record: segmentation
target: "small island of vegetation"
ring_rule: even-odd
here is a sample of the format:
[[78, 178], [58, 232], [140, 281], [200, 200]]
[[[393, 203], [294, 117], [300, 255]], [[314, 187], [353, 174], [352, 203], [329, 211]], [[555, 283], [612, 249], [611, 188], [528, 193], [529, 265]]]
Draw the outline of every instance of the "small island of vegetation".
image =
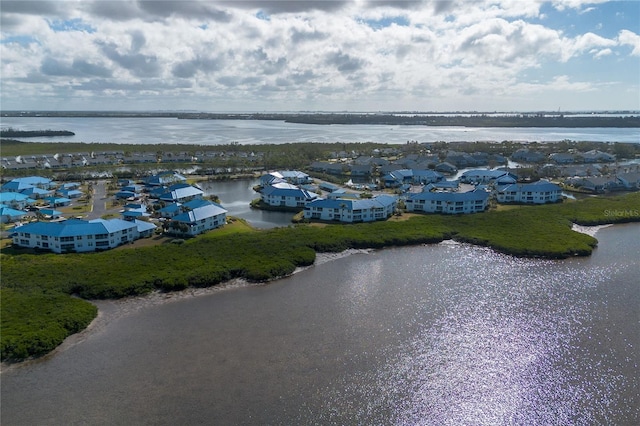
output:
[[11, 128], [7, 128], [3, 129], [0, 129], [0, 137], [13, 138], [47, 137], [70, 136], [74, 136], [76, 133], [66, 130], [53, 130], [49, 129], [43, 130], [19, 130]]

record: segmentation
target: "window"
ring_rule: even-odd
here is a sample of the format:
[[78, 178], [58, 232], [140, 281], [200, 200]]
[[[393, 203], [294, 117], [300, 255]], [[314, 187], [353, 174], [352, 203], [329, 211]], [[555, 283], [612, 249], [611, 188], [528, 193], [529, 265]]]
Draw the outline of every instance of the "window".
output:
[[74, 239], [78, 240], [82, 240], [82, 236], [76, 236], [76, 238]]
[[44, 235], [41, 237], [43, 241], [48, 241], [48, 236]]

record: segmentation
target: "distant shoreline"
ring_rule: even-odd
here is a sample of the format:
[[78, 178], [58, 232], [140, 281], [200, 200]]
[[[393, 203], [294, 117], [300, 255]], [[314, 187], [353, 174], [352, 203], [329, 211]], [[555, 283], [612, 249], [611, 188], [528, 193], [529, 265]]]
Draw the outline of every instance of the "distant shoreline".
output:
[[46, 117], [107, 118], [165, 118], [219, 120], [256, 120], [279, 121], [290, 123], [326, 125], [337, 124], [348, 125], [352, 124], [367, 125], [407, 125], [440, 127], [444, 126], [463, 127], [542, 128], [556, 127], [563, 128], [640, 128], [640, 111], [618, 111], [610, 113], [553, 113], [549, 112], [529, 113], [484, 113], [480, 112], [462, 113], [425, 113], [419, 112], [401, 113], [233, 113], [175, 112], [141, 112], [107, 111], [4, 111], [0, 113], [4, 117], [27, 117], [31, 118]]

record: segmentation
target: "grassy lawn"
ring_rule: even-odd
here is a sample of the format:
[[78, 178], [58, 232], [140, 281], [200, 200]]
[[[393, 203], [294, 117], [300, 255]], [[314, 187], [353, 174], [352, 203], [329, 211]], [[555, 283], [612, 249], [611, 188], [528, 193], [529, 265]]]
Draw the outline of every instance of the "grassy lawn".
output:
[[91, 212], [92, 204], [88, 204], [83, 202], [84, 203], [75, 204], [71, 206], [59, 207], [55, 209], [65, 214], [79, 215]]

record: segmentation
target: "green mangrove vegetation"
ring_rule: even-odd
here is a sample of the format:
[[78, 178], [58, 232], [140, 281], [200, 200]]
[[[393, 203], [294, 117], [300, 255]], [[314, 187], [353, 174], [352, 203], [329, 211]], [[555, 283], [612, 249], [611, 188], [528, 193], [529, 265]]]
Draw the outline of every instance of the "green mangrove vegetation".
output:
[[67, 136], [73, 136], [76, 134], [70, 131], [64, 130], [53, 130], [49, 129], [43, 130], [19, 130], [11, 128], [7, 128], [5, 129], [0, 129], [0, 137], [7, 138], [13, 138], [18, 137], [22, 138], [37, 137], [44, 137]]
[[147, 247], [127, 248], [95, 253], [61, 255], [8, 248], [1, 253], [2, 277], [0, 293], [2, 304], [0, 347], [2, 360], [14, 361], [41, 355], [55, 348], [67, 336], [84, 328], [97, 313], [94, 306], [82, 299], [118, 298], [158, 291], [173, 291], [193, 287], [211, 286], [237, 277], [253, 281], [266, 281], [291, 274], [296, 268], [313, 265], [317, 252], [337, 252], [352, 248], [374, 248], [433, 243], [448, 239], [486, 246], [501, 252], [519, 256], [553, 258], [565, 258], [578, 255], [589, 255], [597, 244], [596, 238], [571, 230], [572, 223], [590, 225], [640, 221], [640, 192], [613, 197], [595, 197], [559, 204], [535, 206], [510, 206], [506, 209], [471, 215], [446, 216], [442, 215], [405, 215], [381, 222], [353, 224], [305, 224], [267, 230], [255, 230], [239, 219], [222, 228], [178, 244], [161, 244]]

